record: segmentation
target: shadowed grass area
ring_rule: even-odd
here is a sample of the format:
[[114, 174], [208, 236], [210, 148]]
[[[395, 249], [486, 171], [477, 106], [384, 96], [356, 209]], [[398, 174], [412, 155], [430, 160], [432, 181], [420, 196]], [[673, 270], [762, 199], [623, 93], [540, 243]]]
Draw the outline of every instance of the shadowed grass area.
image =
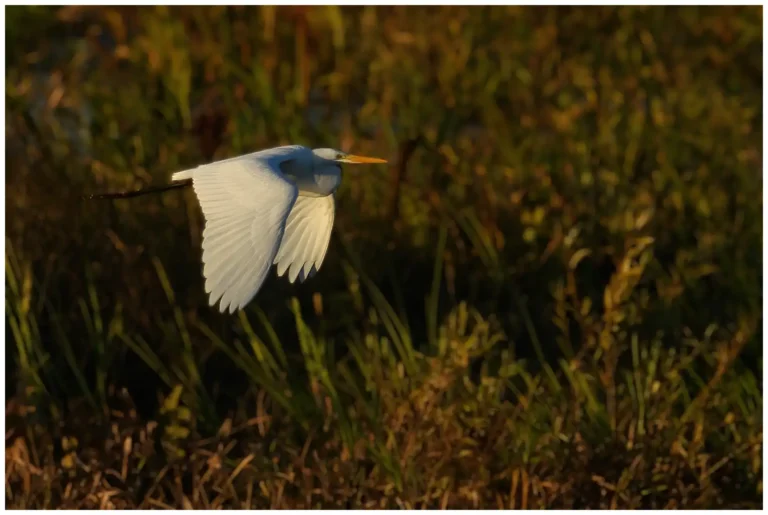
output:
[[[762, 146], [762, 12], [761, 8], [265, 7], [11, 7], [7, 9], [6, 132], [6, 496], [9, 508], [124, 508], [757, 508], [762, 506]], [[82, 194], [165, 184], [173, 171], [288, 142], [388, 157], [389, 168], [345, 171], [329, 253], [319, 274], [300, 286], [271, 276], [252, 304], [233, 316], [208, 308], [199, 264], [203, 217], [190, 190], [115, 201], [80, 200]]]

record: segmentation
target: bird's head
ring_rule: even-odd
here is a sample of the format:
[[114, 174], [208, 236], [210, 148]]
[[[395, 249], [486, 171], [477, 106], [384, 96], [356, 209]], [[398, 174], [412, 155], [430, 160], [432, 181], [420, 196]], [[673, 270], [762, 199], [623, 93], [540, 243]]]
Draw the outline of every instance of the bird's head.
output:
[[354, 164], [380, 164], [387, 163], [387, 161], [383, 159], [362, 156], [350, 154], [335, 149], [325, 148], [320, 148], [312, 151], [316, 159], [337, 163]]

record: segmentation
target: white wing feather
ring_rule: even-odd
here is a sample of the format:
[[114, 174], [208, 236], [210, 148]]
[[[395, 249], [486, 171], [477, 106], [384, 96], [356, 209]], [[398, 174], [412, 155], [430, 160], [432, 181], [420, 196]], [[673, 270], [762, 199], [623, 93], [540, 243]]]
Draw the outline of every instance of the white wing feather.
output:
[[286, 220], [297, 197], [297, 187], [281, 176], [278, 163], [287, 158], [289, 147], [279, 147], [286, 152], [256, 153], [174, 174], [174, 180], [191, 178], [206, 221], [202, 244], [206, 293], [210, 294], [210, 306], [220, 300], [220, 311], [242, 309], [255, 295], [262, 285], [280, 247], [286, 224]]
[[322, 197], [306, 196], [298, 197], [288, 217], [282, 242], [273, 263], [277, 265], [277, 272], [280, 277], [288, 270], [289, 281], [294, 282], [298, 276], [301, 283], [319, 270], [325, 256], [329, 243], [335, 215], [335, 203], [332, 195]]

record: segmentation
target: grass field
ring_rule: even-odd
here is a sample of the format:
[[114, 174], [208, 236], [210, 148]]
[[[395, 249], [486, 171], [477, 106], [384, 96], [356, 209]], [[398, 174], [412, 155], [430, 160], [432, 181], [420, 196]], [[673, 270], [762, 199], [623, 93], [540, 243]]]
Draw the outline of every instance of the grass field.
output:
[[[282, 7], [25, 7], [6, 7], [6, 500], [13, 508], [270, 508], [760, 508], [762, 504], [762, 8]], [[208, 307], [200, 268], [202, 215], [191, 190], [116, 201], [81, 201], [80, 194], [164, 184], [174, 170], [290, 142], [389, 158], [389, 166], [346, 169], [329, 253], [318, 275], [298, 286], [272, 274], [252, 304], [233, 316]]]

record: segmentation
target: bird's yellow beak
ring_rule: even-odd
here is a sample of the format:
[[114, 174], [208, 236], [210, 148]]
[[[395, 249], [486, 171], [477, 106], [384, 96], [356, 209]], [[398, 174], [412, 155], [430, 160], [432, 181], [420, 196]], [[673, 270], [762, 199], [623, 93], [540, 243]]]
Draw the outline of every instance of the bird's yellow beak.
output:
[[342, 163], [357, 164], [383, 164], [388, 162], [383, 159], [378, 158], [361, 156], [348, 154], [343, 158], [337, 161]]

